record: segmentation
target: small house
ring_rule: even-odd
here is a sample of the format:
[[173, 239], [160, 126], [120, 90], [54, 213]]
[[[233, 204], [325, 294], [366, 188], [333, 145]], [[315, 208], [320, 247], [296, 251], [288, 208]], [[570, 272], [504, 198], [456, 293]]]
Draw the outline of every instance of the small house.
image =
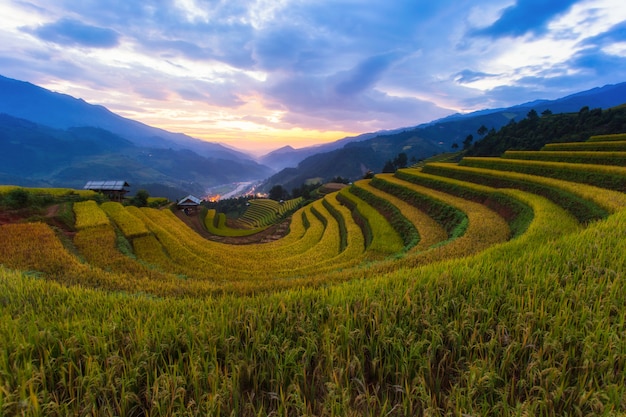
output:
[[202, 200], [192, 195], [189, 195], [182, 199], [177, 202], [177, 207], [182, 210], [184, 210], [186, 214], [190, 213], [195, 212], [200, 205]]
[[88, 190], [92, 190], [96, 192], [101, 193], [106, 196], [111, 200], [121, 202], [129, 191], [126, 187], [131, 187], [126, 181], [120, 180], [105, 180], [103, 181], [88, 181], [82, 189]]

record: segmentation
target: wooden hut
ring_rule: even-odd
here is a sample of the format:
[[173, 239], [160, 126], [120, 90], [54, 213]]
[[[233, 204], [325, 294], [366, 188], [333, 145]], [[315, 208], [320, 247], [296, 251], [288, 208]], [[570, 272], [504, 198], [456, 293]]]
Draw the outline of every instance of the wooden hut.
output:
[[131, 187], [126, 181], [120, 180], [104, 180], [102, 181], [88, 181], [82, 189], [88, 190], [92, 190], [103, 194], [113, 201], [121, 202], [124, 198], [125, 194], [130, 191], [125, 187]]
[[184, 210], [186, 214], [192, 213], [196, 211], [200, 205], [202, 200], [192, 195], [189, 195], [182, 199], [177, 202], [177, 208]]

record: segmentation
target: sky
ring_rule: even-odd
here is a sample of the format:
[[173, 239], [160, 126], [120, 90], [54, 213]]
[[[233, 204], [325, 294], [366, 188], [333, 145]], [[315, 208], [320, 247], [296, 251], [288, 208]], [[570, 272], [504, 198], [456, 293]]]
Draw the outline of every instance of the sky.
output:
[[161, 0], [0, 0], [0, 75], [25, 81], [106, 107], [119, 114], [154, 126], [261, 154], [288, 144], [297, 148], [367, 132], [418, 125], [454, 113], [514, 105], [538, 99], [553, 99], [596, 87], [626, 81], [626, 5], [623, 0]]

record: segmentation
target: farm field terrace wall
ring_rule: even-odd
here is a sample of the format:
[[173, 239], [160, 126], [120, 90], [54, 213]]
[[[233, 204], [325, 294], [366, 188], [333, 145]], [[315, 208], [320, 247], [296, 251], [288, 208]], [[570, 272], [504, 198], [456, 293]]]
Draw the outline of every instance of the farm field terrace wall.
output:
[[[207, 241], [189, 230], [174, 216], [170, 213], [147, 209], [141, 210], [141, 215], [164, 247], [162, 251], [140, 247], [137, 252], [148, 262], [161, 261], [160, 265], [173, 273], [179, 273], [197, 279], [209, 279], [216, 282], [257, 280], [263, 278], [278, 278], [284, 276], [302, 275], [326, 264], [328, 259], [334, 259], [339, 253], [339, 235], [337, 222], [324, 207], [321, 200], [304, 209], [310, 219], [309, 225], [299, 239], [293, 241], [283, 240], [271, 244], [235, 246]], [[169, 261], [164, 259], [160, 252], [169, 254], [175, 266]]]
[[510, 159], [562, 162], [573, 163], [584, 163], [602, 165], [626, 166], [626, 152], [572, 151], [545, 151], [508, 151], [503, 154], [501, 158]]
[[417, 244], [410, 250], [415, 251], [423, 250], [447, 239], [447, 234], [444, 228], [440, 225], [432, 218], [423, 211], [390, 193], [387, 193], [373, 186], [371, 182], [379, 181], [393, 174], [378, 174], [374, 180], [369, 182], [368, 187], [369, 191], [375, 193], [380, 197], [388, 201], [399, 209], [403, 215], [413, 224], [417, 231], [419, 240]]
[[[350, 192], [361, 198], [378, 211], [395, 231], [402, 240], [403, 246], [402, 251], [406, 251], [416, 246], [420, 238], [419, 234], [414, 224], [408, 220], [406, 216], [393, 202], [386, 198], [383, 192], [370, 186], [370, 180], [361, 180], [352, 185]], [[403, 206], [408, 209], [410, 205]]]
[[590, 142], [607, 141], [626, 141], [626, 133], [622, 133], [618, 134], [596, 135], [590, 137], [588, 141]]
[[[491, 187], [438, 175], [431, 175], [417, 169], [403, 169], [397, 171], [393, 176], [404, 181], [430, 188], [481, 204], [493, 210], [503, 217], [507, 222], [511, 231], [511, 236], [515, 237], [524, 232], [532, 218], [532, 210], [522, 202], [508, 194], [504, 194]], [[375, 177], [375, 184], [381, 187], [389, 187], [391, 183], [380, 182]], [[453, 232], [453, 236], [459, 232]]]
[[215, 209], [209, 209], [206, 213], [203, 223], [207, 231], [217, 236], [236, 237], [250, 236], [266, 229], [266, 227], [262, 227], [249, 229], [242, 229], [232, 228], [228, 226], [226, 221], [227, 219], [225, 213], [217, 213]]
[[[0, 263], [6, 267], [27, 271], [46, 279], [54, 280], [66, 285], [84, 286], [95, 288], [100, 288], [112, 291], [123, 291], [136, 292], [148, 289], [152, 291], [160, 292], [159, 283], [140, 275], [117, 274], [105, 271], [94, 265], [89, 265], [82, 262], [65, 248], [54, 232], [48, 225], [41, 223], [20, 223], [18, 224], [8, 224], [0, 226]], [[170, 286], [168, 290], [172, 291], [175, 287]]]
[[542, 149], [542, 151], [588, 151], [586, 152], [595, 151], [609, 151], [613, 152], [626, 151], [626, 141], [620, 141], [592, 142], [588, 141], [586, 142], [556, 143], [546, 144]]
[[429, 164], [423, 171], [452, 178], [462, 178], [468, 181], [490, 185], [497, 188], [518, 188], [544, 196], [569, 210], [583, 223], [605, 217], [609, 212], [613, 212], [622, 208], [625, 201], [625, 193], [580, 183], [535, 175], [490, 169], [461, 166], [454, 164]]
[[365, 238], [365, 242], [367, 249], [367, 255], [371, 260], [381, 259], [399, 252], [403, 249], [404, 245], [400, 236], [379, 212], [365, 201], [351, 192], [350, 188], [345, 188], [338, 192], [338, 198], [341, 203], [346, 205], [352, 210], [353, 216], [361, 222], [361, 227]]
[[500, 158], [474, 157], [466, 157], [459, 164], [463, 166], [475, 167], [516, 172], [549, 177], [582, 183], [624, 192], [626, 191], [626, 167], [611, 166], [588, 164], [581, 164], [558, 162], [550, 162], [523, 160], [516, 160]]
[[[402, 267], [406, 266], [413, 267], [437, 261], [470, 255], [485, 249], [493, 245], [507, 241], [510, 235], [510, 230], [505, 220], [493, 211], [480, 204], [470, 201], [442, 192], [408, 182], [395, 177], [387, 176], [380, 183], [376, 182], [376, 185], [388, 190], [408, 190], [414, 193], [422, 194], [448, 205], [463, 214], [466, 221], [460, 235], [450, 235], [449, 239], [427, 250], [420, 252], [410, 253], [395, 261], [395, 267]], [[394, 268], [394, 262], [382, 262], [370, 267], [375, 271], [387, 271]], [[392, 186], [386, 189], [384, 184]]]

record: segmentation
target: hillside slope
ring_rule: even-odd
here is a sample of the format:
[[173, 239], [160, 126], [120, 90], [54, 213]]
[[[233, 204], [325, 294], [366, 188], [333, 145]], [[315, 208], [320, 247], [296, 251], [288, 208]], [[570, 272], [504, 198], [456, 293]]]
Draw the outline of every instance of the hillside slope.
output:
[[[555, 114], [560, 113], [577, 112], [583, 107], [606, 109], [623, 103], [626, 96], [626, 82], [590, 90], [555, 100], [541, 100], [501, 109], [489, 109], [462, 115], [458, 114], [418, 126], [391, 132], [374, 133], [355, 138], [348, 138], [327, 146], [342, 145], [337, 149], [330, 148], [320, 149], [326, 155], [322, 157], [315, 155], [302, 159], [298, 166], [293, 165], [269, 178], [266, 184], [267, 190], [278, 183], [289, 190], [299, 186], [308, 179], [321, 178], [323, 182], [338, 175], [355, 180], [361, 177], [364, 171], [381, 172], [387, 160], [392, 160], [401, 152], [405, 152], [409, 158], [421, 159], [429, 157], [435, 153], [448, 152], [455, 143], [460, 147], [467, 136], [471, 134], [475, 140], [479, 139], [478, 129], [483, 126], [490, 130], [497, 130], [513, 121], [520, 121], [526, 117], [529, 111], [534, 110], [539, 114], [547, 110]], [[323, 159], [334, 160], [335, 164], [318, 163]], [[297, 150], [302, 156], [306, 155], [310, 148]], [[281, 157], [288, 160], [289, 153], [282, 152]], [[300, 158], [292, 158], [288, 161], [293, 162]]]
[[165, 195], [173, 200], [188, 193], [203, 195], [206, 188], [215, 185], [240, 181], [261, 179], [270, 174], [268, 168], [247, 160], [222, 159], [202, 156], [190, 150], [139, 146], [120, 136], [99, 128], [89, 127], [77, 127], [65, 129], [56, 129], [6, 115], [0, 114], [0, 181], [10, 184], [30, 186], [47, 186], [80, 188], [89, 180], [122, 178], [131, 184], [132, 191], [142, 188], [158, 190], [152, 183], [173, 188], [173, 195]]

